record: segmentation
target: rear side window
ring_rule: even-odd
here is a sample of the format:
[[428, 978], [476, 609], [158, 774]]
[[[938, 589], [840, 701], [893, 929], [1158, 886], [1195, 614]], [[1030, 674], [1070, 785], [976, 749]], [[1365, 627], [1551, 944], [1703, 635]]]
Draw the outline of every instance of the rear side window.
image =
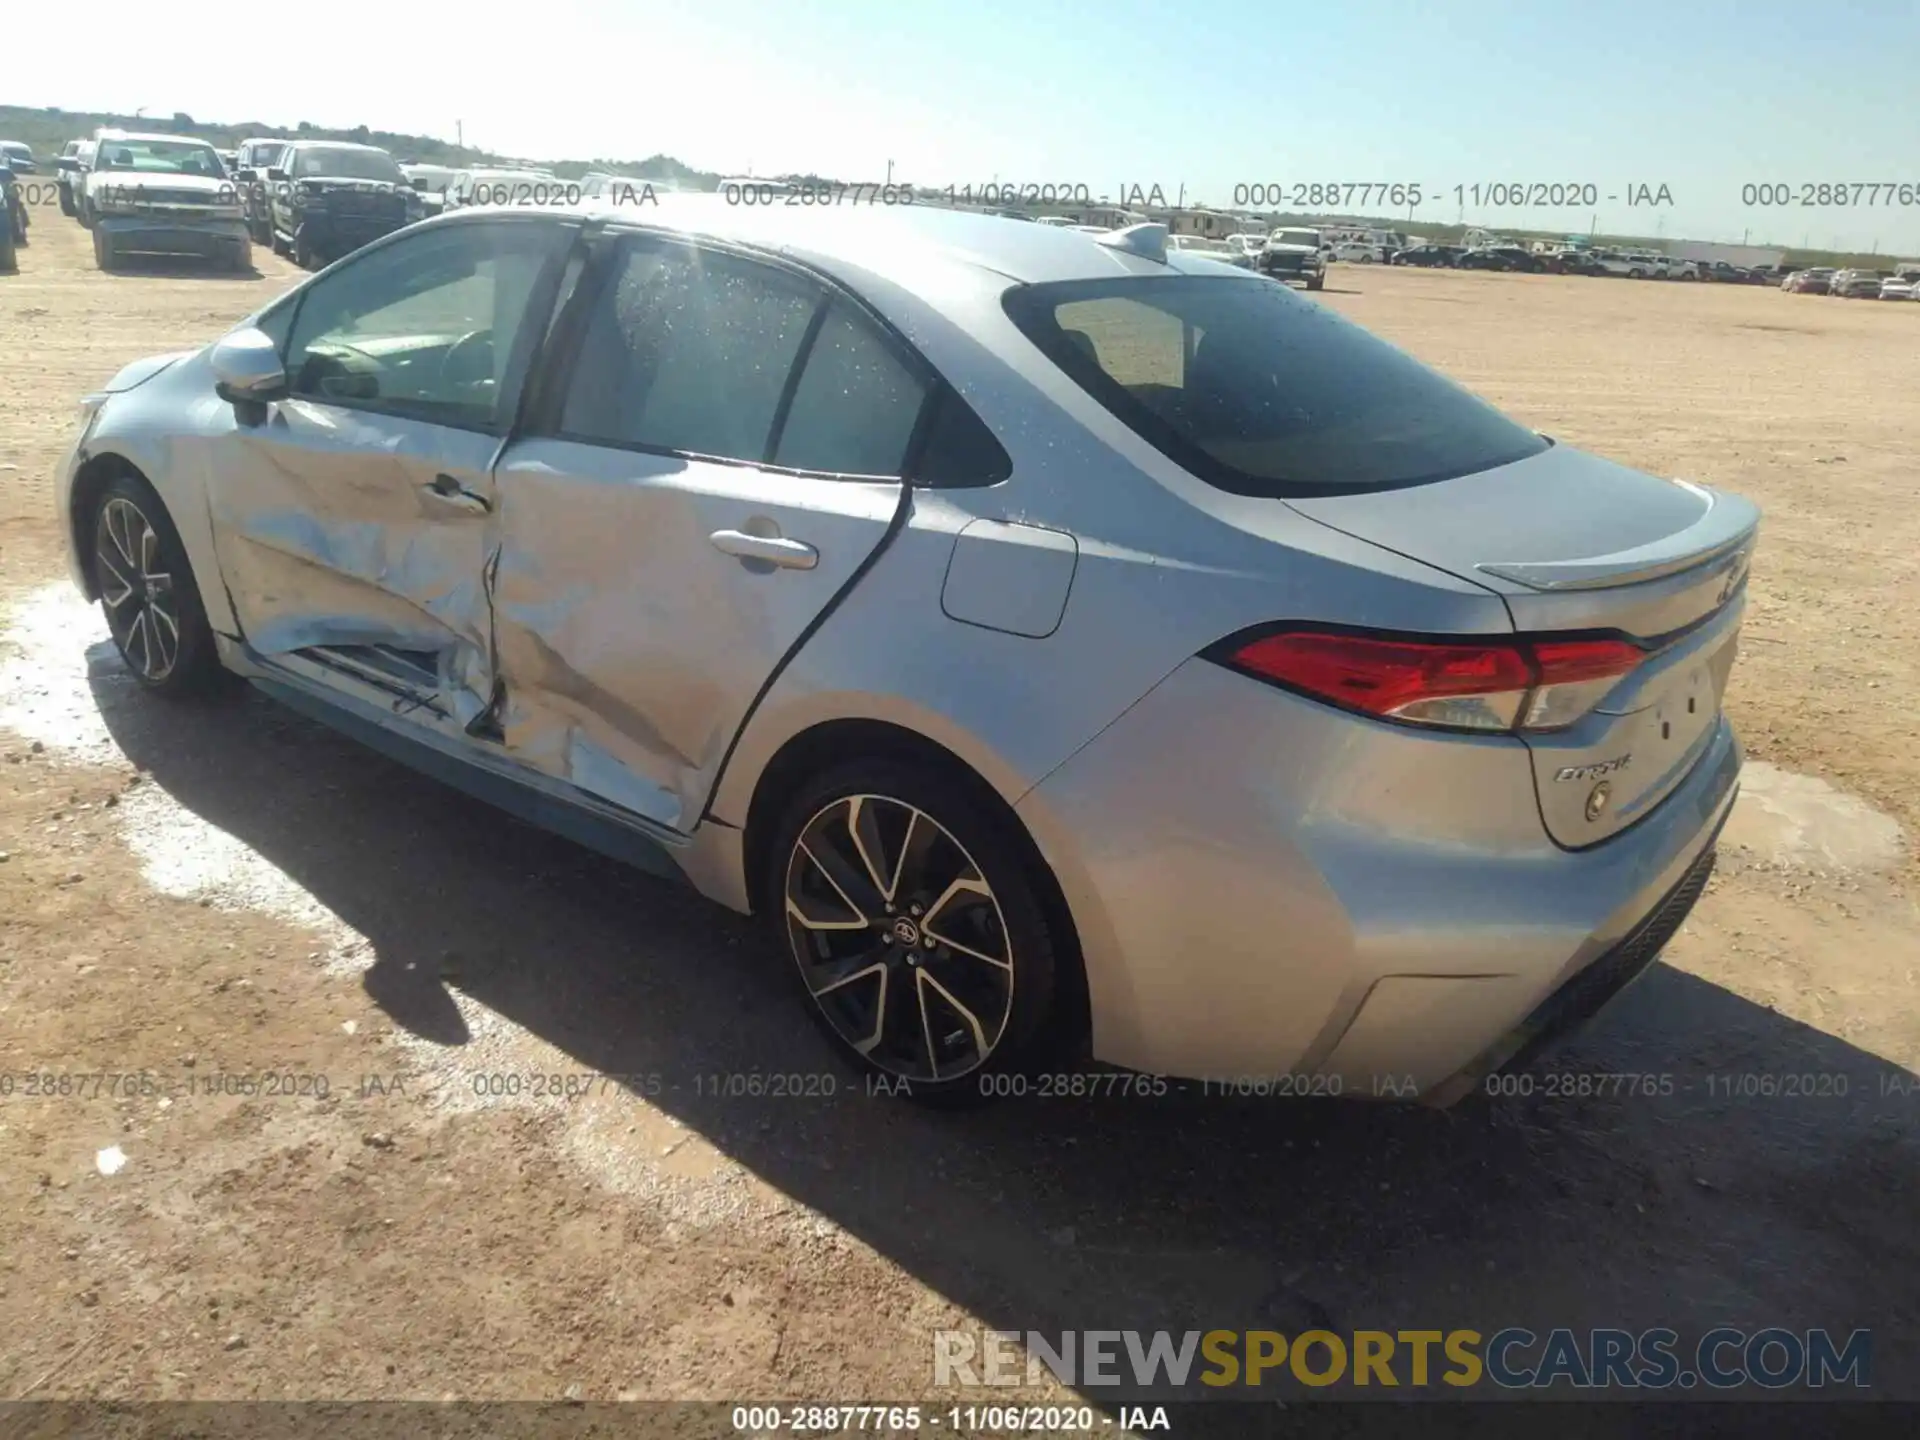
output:
[[822, 297], [816, 287], [782, 269], [680, 246], [633, 243], [617, 258], [608, 293], [595, 306], [575, 362], [559, 426], [569, 438], [757, 462], [764, 461], [787, 382]]
[[843, 474], [899, 477], [926, 397], [926, 387], [884, 340], [846, 301], [833, 300], [809, 352], [771, 460], [778, 466]]
[[1131, 429], [1201, 479], [1232, 493], [1268, 497], [1384, 489], [1436, 481], [1492, 468], [1541, 452], [1550, 443], [1399, 350], [1325, 308], [1265, 279], [1185, 276], [1032, 285], [1010, 291], [1005, 302], [1010, 318], [1062, 370]]

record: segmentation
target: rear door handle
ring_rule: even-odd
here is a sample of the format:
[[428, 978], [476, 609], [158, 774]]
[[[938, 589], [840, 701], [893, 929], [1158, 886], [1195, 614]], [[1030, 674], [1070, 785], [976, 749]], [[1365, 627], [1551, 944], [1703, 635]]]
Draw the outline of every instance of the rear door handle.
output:
[[464, 510], [476, 513], [489, 513], [492, 507], [485, 497], [464, 487], [452, 475], [440, 473], [430, 482], [422, 484], [421, 489], [437, 501]]
[[818, 565], [818, 550], [810, 544], [788, 538], [759, 536], [732, 529], [724, 529], [711, 533], [710, 542], [721, 552], [744, 559], [758, 560], [784, 568], [811, 569]]

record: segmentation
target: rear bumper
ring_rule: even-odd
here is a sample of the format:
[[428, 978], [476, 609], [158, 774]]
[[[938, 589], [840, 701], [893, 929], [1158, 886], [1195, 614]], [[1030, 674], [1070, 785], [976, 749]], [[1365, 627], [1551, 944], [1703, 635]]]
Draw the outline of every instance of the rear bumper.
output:
[[1087, 973], [1095, 1056], [1137, 1070], [1195, 1078], [1315, 1076], [1319, 1093], [1446, 1097], [1446, 1083], [1512, 1056], [1538, 1031], [1574, 1023], [1575, 1003], [1541, 1008], [1585, 972], [1580, 997], [1634, 962], [1642, 969], [1668, 937], [1648, 917], [1685, 918], [1668, 903], [1707, 851], [1733, 803], [1742, 754], [1722, 719], [1692, 772], [1643, 823], [1599, 846], [1568, 853], [1545, 834], [1525, 748], [1513, 737], [1442, 737], [1359, 719], [1193, 660], [1022, 799], [1017, 807], [1053, 868], [1074, 918]]

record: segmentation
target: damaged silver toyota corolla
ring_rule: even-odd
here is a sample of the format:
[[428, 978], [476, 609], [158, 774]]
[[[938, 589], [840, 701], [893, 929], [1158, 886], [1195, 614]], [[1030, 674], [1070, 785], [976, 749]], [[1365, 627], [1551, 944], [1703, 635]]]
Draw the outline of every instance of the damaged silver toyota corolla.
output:
[[1652, 961], [1702, 890], [1741, 762], [1722, 708], [1758, 516], [1742, 499], [1632, 471], [1542, 438], [1283, 284], [1167, 247], [1154, 225], [1103, 236], [923, 207], [761, 210], [670, 196], [657, 209], [466, 210], [399, 231], [309, 280], [203, 351], [141, 362], [91, 398], [58, 485], [78, 585], [100, 602], [133, 675], [158, 695], [197, 693], [228, 672], [421, 768], [593, 846], [682, 875], [716, 901], [766, 918], [815, 1016], [847, 1055], [925, 1098], [988, 1094], [1063, 1046], [1152, 1075], [1284, 1078], [1289, 1093], [1418, 1095], [1437, 1104], [1588, 1016]]

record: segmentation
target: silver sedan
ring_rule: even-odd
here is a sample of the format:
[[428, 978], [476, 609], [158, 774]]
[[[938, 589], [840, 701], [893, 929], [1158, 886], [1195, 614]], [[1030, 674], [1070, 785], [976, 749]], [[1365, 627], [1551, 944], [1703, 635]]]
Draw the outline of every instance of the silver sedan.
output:
[[1589, 1016], [1652, 962], [1703, 889], [1741, 757], [1722, 710], [1758, 513], [1738, 497], [1634, 471], [1539, 435], [1284, 284], [1169, 246], [1157, 225], [1100, 235], [924, 207], [730, 207], [716, 197], [669, 197], [649, 207], [461, 211], [406, 228], [323, 271], [205, 348], [135, 363], [90, 397], [58, 482], [76, 583], [100, 604], [133, 676], [162, 698], [216, 691], [229, 676], [581, 842], [685, 878], [719, 903], [762, 916], [807, 1009], [849, 1059], [923, 1099], [1004, 1093], [1015, 1073], [1084, 1056], [1151, 1076], [1208, 1077], [1301, 1093], [1451, 1098]]

